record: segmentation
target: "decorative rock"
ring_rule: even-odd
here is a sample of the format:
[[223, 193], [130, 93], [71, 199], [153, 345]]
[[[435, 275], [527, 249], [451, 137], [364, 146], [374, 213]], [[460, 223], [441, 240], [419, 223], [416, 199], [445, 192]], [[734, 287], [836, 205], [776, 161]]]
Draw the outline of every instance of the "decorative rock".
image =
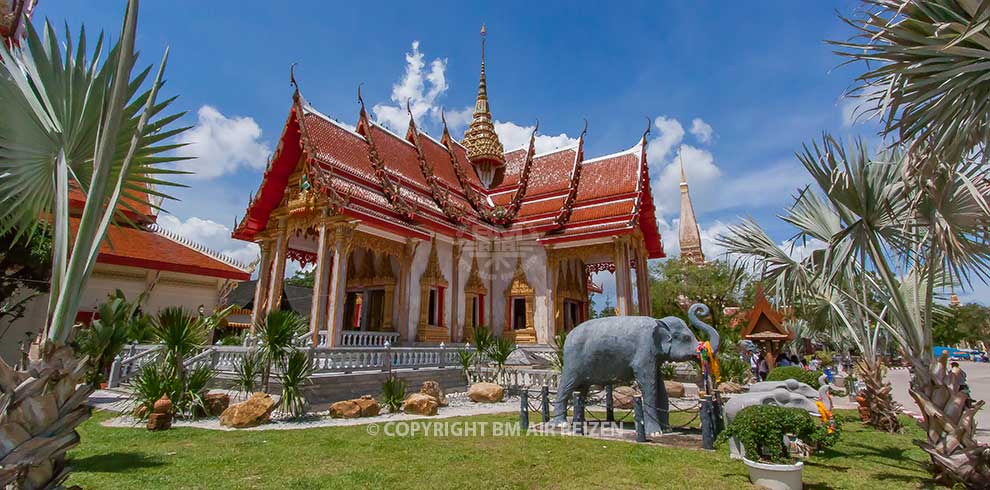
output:
[[433, 380], [427, 380], [422, 385], [420, 393], [433, 397], [437, 402], [440, 407], [446, 407], [448, 403], [439, 383]]
[[640, 393], [630, 386], [618, 386], [613, 388], [613, 406], [618, 409], [628, 410], [633, 408], [634, 400], [635, 397], [640, 395]]
[[420, 393], [415, 393], [406, 398], [403, 404], [403, 409], [407, 414], [411, 414], [431, 416], [436, 415], [438, 410], [438, 403], [434, 397]]
[[470, 386], [468, 393], [469, 398], [474, 402], [487, 403], [496, 403], [502, 401], [504, 394], [504, 388], [494, 383], [477, 383]]
[[370, 417], [377, 416], [380, 412], [380, 404], [370, 395], [364, 395], [355, 401], [360, 408], [360, 417]]
[[260, 392], [256, 392], [243, 402], [237, 403], [229, 406], [220, 416], [220, 422], [223, 426], [235, 428], [240, 428], [253, 427], [268, 422], [276, 404], [270, 395]]
[[158, 413], [156, 412], [149, 415], [146, 427], [151, 431], [157, 431], [170, 429], [172, 421], [172, 413]]
[[685, 393], [685, 388], [683, 384], [679, 382], [665, 380], [664, 383], [669, 398], [682, 398]]
[[722, 393], [729, 394], [733, 394], [742, 393], [747, 391], [746, 387], [736, 383], [730, 382], [723, 382], [718, 385], [718, 391]]
[[329, 410], [330, 416], [334, 418], [359, 418], [361, 415], [361, 407], [356, 402], [356, 400], [345, 400], [336, 402], [330, 405]]
[[167, 396], [168, 395], [164, 395], [154, 403], [152, 412], [159, 414], [172, 414], [173, 405], [171, 401]]
[[228, 407], [230, 403], [230, 398], [228, 394], [224, 393], [212, 393], [206, 395], [204, 398], [204, 409], [206, 416], [218, 416], [224, 412]]

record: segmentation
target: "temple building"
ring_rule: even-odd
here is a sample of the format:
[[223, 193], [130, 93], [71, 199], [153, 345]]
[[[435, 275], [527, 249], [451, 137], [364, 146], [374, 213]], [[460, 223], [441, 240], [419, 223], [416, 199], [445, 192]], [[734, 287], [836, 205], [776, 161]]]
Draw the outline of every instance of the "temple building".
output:
[[664, 257], [650, 186], [645, 134], [629, 141], [628, 148], [609, 155], [585, 158], [583, 131], [576, 144], [544, 153], [535, 152], [535, 129], [525, 147], [505, 149], [495, 131], [485, 71], [483, 30], [480, 80], [471, 124], [460, 141], [451, 135], [444, 120], [442, 135], [437, 139], [419, 130], [411, 113], [405, 133], [396, 134], [371, 119], [362, 102], [354, 130], [323, 114], [307, 103], [296, 84], [279, 144], [232, 237], [260, 244], [262, 253], [252, 310], [255, 320], [281, 304], [286, 260], [314, 265], [315, 284], [309, 315], [314, 344], [348, 345], [349, 332], [380, 333], [403, 344], [465, 341], [476, 327], [485, 327], [518, 343], [549, 343], [555, 334], [569, 330], [588, 317], [591, 273], [606, 270], [615, 272], [618, 315], [650, 314], [648, 283], [647, 259]]

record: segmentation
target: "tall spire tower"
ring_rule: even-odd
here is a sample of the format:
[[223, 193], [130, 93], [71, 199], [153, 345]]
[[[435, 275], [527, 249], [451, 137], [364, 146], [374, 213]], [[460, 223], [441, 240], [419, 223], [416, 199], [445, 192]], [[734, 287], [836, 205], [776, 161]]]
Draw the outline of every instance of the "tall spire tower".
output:
[[680, 210], [679, 235], [680, 257], [693, 263], [698, 264], [704, 263], [705, 259], [702, 251], [699, 227], [696, 221], [695, 215], [690, 197], [688, 185], [686, 181], [682, 158], [680, 164], [681, 181], [680, 184]]
[[466, 147], [468, 159], [474, 167], [482, 183], [489, 188], [500, 183], [504, 174], [505, 161], [504, 156], [504, 148], [495, 132], [488, 100], [485, 66], [485, 43], [486, 29], [482, 24], [481, 33], [481, 66], [479, 86], [472, 121], [465, 135], [462, 143]]

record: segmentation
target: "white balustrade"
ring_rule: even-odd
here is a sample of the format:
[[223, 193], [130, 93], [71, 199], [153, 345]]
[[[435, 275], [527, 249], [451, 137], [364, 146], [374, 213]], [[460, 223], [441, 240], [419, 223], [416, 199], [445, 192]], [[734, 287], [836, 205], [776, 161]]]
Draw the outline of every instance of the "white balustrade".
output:
[[[400, 334], [396, 332], [351, 331], [342, 331], [341, 347], [383, 347], [387, 342], [393, 345], [399, 340]], [[321, 346], [325, 344], [321, 338]]]

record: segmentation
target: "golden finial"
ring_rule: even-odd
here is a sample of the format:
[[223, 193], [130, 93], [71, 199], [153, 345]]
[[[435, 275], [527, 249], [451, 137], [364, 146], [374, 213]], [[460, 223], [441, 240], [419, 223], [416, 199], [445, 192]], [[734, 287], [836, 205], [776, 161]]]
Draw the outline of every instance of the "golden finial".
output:
[[463, 144], [466, 148], [468, 158], [478, 171], [482, 181], [486, 186], [490, 186], [494, 181], [496, 170], [504, 166], [504, 149], [494, 129], [493, 120], [488, 100], [485, 61], [485, 50], [486, 28], [483, 23], [481, 31], [482, 53], [480, 76], [476, 102], [472, 121], [464, 136]]

